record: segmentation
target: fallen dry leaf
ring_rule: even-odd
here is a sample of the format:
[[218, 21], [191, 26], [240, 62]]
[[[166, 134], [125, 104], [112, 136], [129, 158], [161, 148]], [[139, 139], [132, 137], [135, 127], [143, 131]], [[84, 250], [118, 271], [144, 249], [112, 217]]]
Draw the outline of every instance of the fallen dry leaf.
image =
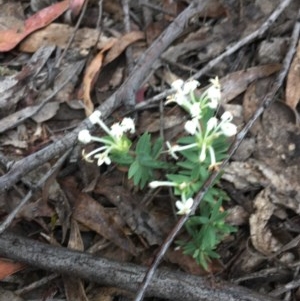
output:
[[147, 44], [150, 45], [165, 29], [168, 25], [168, 23], [164, 20], [160, 20], [156, 22], [153, 22], [147, 26], [146, 31], [146, 36]]
[[[264, 78], [258, 81], [255, 81], [250, 84], [247, 88], [244, 94], [243, 99], [243, 118], [246, 123], [250, 119], [261, 103], [264, 97], [268, 92], [270, 86], [272, 82], [272, 78], [270, 77], [268, 78]], [[253, 135], [257, 134], [261, 127], [261, 121], [257, 120], [251, 128], [250, 131]]]
[[[52, 23], [46, 27], [33, 33], [21, 42], [19, 49], [24, 52], [34, 52], [38, 49], [43, 46], [47, 46], [54, 45], [60, 48], [64, 49], [67, 45], [70, 37], [74, 32], [74, 27], [64, 24]], [[92, 47], [97, 43], [97, 48], [101, 49], [111, 40], [115, 40], [115, 38], [108, 38], [102, 34], [98, 42], [99, 31], [95, 29], [89, 28], [80, 28], [75, 34], [73, 43], [72, 43], [71, 47], [75, 47], [80, 49], [88, 49]]]
[[89, 1], [87, 0], [71, 0], [70, 3], [70, 9], [72, 13], [72, 14], [74, 17], [78, 16], [83, 6], [85, 1]]
[[57, 102], [50, 102], [45, 105], [43, 109], [33, 116], [32, 117], [33, 120], [38, 123], [41, 123], [50, 119], [54, 116], [55, 116], [59, 108], [59, 103]]
[[154, 245], [161, 244], [165, 236], [172, 227], [172, 220], [168, 219], [165, 211], [154, 210], [150, 210], [137, 201], [138, 199], [136, 195], [131, 193], [122, 186], [116, 180], [121, 179], [116, 176], [117, 172], [111, 177], [100, 177], [94, 190], [95, 193], [105, 196], [109, 201], [117, 207], [122, 218], [134, 233], [146, 240], [149, 245]]
[[145, 34], [143, 32], [139, 31], [133, 31], [124, 35], [114, 43], [110, 50], [108, 52], [102, 65], [106, 65], [111, 62], [115, 59], [131, 44], [139, 40], [141, 40], [145, 38]]
[[203, 268], [196, 264], [195, 265], [195, 261], [191, 256], [183, 254], [182, 250], [174, 250], [170, 248], [165, 256], [167, 260], [174, 264], [176, 264], [180, 266], [180, 268], [184, 270], [184, 271], [193, 275], [206, 275], [209, 273], [203, 269]]
[[249, 84], [258, 79], [269, 76], [274, 73], [280, 70], [282, 64], [270, 64], [249, 68], [245, 70], [234, 72], [229, 74], [220, 80], [221, 85], [222, 89], [222, 100], [226, 103], [232, 100], [237, 96], [246, 90]]
[[107, 211], [102, 205], [87, 194], [79, 192], [73, 182], [72, 184], [72, 180], [66, 180], [63, 184], [64, 189], [69, 198], [70, 202], [75, 202], [73, 206], [73, 218], [85, 226], [99, 234], [105, 238], [111, 241], [124, 250], [128, 252], [133, 255], [137, 254], [136, 248], [130, 239], [126, 235], [121, 227], [115, 223], [113, 219]]
[[22, 263], [13, 262], [9, 260], [4, 259], [0, 259], [0, 280], [2, 280], [7, 277], [25, 268], [25, 265]]
[[254, 204], [256, 211], [255, 213], [251, 215], [249, 220], [250, 228], [251, 239], [252, 243], [256, 250], [267, 256], [279, 250], [283, 246], [273, 235], [269, 227], [268, 226], [268, 222], [276, 208], [277, 207], [270, 202], [270, 196], [273, 192], [271, 191], [270, 186], [258, 194], [255, 200]]
[[[86, 295], [84, 286], [82, 280], [76, 277], [72, 277], [64, 275], [63, 274], [63, 279], [64, 283], [65, 293], [68, 301], [88, 301], [88, 299]], [[72, 219], [71, 225], [69, 242], [68, 243], [68, 248], [80, 251], [84, 251], [84, 247], [79, 227], [76, 221]]]
[[294, 57], [291, 65], [289, 71], [287, 79], [286, 96], [286, 102], [292, 109], [296, 108], [299, 102], [300, 98], [300, 48], [300, 44], [299, 42], [297, 49], [297, 51]]
[[69, 0], [65, 0], [54, 4], [46, 8], [41, 10], [27, 19], [24, 24], [24, 28], [20, 29], [13, 28], [0, 31], [0, 51], [4, 51], [3, 52], [11, 50], [27, 36], [34, 31], [41, 28], [46, 26], [61, 15], [61, 14], [65, 12], [69, 6]]
[[115, 40], [112, 40], [95, 56], [86, 69], [85, 72], [83, 80], [83, 99], [86, 116], [88, 116], [92, 113], [94, 109], [94, 105], [91, 99], [90, 93], [93, 86], [98, 76], [103, 63], [104, 53], [105, 52], [109, 49], [115, 44]]

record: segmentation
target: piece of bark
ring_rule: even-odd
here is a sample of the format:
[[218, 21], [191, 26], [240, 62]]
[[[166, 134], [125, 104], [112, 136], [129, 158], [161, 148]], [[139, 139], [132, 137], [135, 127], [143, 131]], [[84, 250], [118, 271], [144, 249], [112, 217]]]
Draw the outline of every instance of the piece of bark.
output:
[[[75, 277], [75, 276], [105, 285], [114, 286], [134, 292], [136, 291], [146, 271], [146, 267], [142, 267], [128, 263], [117, 262], [76, 251], [60, 247], [53, 246], [25, 238], [9, 233], [3, 233], [0, 237], [0, 255], [8, 257], [42, 269], [50, 270]], [[220, 300], [235, 301], [271, 301], [277, 300], [265, 295], [259, 294], [255, 292], [228, 282], [212, 280], [202, 277], [190, 275], [182, 272], [177, 272], [165, 269], [158, 269], [155, 273], [149, 286], [147, 292], [147, 296], [151, 296], [175, 300], [204, 301], [216, 301]]]

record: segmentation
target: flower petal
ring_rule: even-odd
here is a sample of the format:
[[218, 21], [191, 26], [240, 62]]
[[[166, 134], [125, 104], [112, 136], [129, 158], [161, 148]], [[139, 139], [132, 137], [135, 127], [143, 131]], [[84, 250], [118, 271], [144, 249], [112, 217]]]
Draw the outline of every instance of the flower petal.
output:
[[200, 162], [204, 162], [206, 158], [206, 145], [207, 144], [203, 143], [200, 155], [199, 156], [199, 160]]
[[116, 123], [111, 126], [110, 134], [114, 137], [118, 139], [121, 138], [124, 133], [124, 128], [119, 124], [121, 123]]
[[176, 186], [176, 183], [169, 181], [153, 181], [149, 183], [149, 187], [153, 189], [158, 188], [156, 187], [167, 186], [173, 187], [171, 186]]
[[209, 119], [207, 123], [207, 128], [205, 129], [209, 132], [217, 127], [218, 121], [219, 120], [215, 117], [213, 117]]
[[131, 134], [135, 133], [135, 126], [134, 122], [132, 118], [125, 117], [125, 119], [124, 117], [121, 123], [122, 128], [123, 127], [124, 132], [125, 132], [129, 131]]
[[100, 111], [99, 110], [95, 110], [89, 117], [89, 119], [92, 124], [96, 124], [98, 123], [101, 116], [102, 115]]
[[188, 81], [184, 83], [183, 88], [183, 90], [182, 88], [184, 94], [187, 95], [194, 91], [199, 85], [199, 82], [195, 80], [190, 80], [192, 81]]
[[95, 159], [99, 159], [97, 161], [97, 165], [100, 166], [105, 163], [106, 164], [108, 165], [111, 164], [111, 160], [108, 155], [108, 151], [105, 151], [105, 152], [98, 154], [94, 156]]
[[181, 211], [184, 209], [184, 203], [183, 202], [178, 200], [178, 202], [177, 200], [175, 204], [178, 210]]
[[88, 130], [84, 129], [86, 130], [81, 130], [78, 135], [78, 140], [82, 143], [87, 144], [91, 142], [92, 140], [92, 136], [90, 134], [89, 130]]
[[184, 215], [189, 214], [193, 205], [194, 201], [192, 198], [187, 199], [189, 200], [183, 201], [176, 201], [175, 206], [176, 206], [178, 210], [177, 214], [180, 215]]
[[185, 206], [190, 209], [192, 208], [190, 207], [192, 207], [194, 202], [193, 198], [188, 198], [190, 199], [186, 200]]
[[229, 122], [221, 124], [221, 130], [224, 135], [230, 137], [236, 135], [237, 131], [237, 126], [232, 123]]
[[226, 111], [222, 114], [221, 119], [222, 121], [226, 122], [230, 122], [233, 118], [232, 114], [228, 111]]
[[171, 84], [172, 88], [176, 89], [178, 92], [178, 90], [182, 90], [183, 84], [184, 84], [183, 80], [179, 79], [177, 80], [176, 80]]
[[201, 110], [200, 105], [199, 103], [195, 103], [191, 105], [189, 109], [191, 117], [194, 118], [200, 119], [201, 117]]
[[191, 120], [189, 120], [186, 122], [184, 127], [187, 132], [192, 135], [193, 135], [197, 132], [198, 122], [197, 120], [193, 119]]

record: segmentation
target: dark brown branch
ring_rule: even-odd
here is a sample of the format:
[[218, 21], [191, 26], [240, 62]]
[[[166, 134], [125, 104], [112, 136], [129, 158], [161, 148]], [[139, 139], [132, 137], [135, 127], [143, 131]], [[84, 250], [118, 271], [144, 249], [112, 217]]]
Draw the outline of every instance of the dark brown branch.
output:
[[[147, 269], [133, 264], [116, 262], [88, 254], [46, 244], [14, 235], [14, 234], [5, 233], [0, 236], [0, 255], [23, 262], [30, 265], [44, 269], [96, 282], [104, 285], [115, 286], [135, 292]], [[245, 288], [222, 281], [214, 282], [202, 277], [195, 276], [180, 272], [176, 272], [164, 269], [156, 270], [146, 295], [175, 300], [204, 301], [270, 301], [275, 300], [270, 297], [253, 292]]]

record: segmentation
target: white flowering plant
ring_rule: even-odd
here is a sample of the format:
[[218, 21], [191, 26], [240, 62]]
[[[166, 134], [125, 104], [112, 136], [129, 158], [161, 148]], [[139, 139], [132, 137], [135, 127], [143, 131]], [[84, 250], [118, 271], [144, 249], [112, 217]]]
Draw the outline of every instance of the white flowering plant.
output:
[[[181, 80], [176, 81], [171, 85], [176, 91], [171, 97], [167, 99], [166, 104], [175, 103], [187, 112], [190, 118], [184, 125], [185, 134], [175, 142], [165, 141], [166, 148], [162, 147], [164, 143], [161, 137], [154, 142], [149, 133], [143, 133], [134, 144], [127, 134], [135, 134], [135, 124], [131, 118], [125, 118], [120, 122], [114, 124], [109, 128], [102, 119], [100, 111], [95, 111], [89, 118], [93, 124], [98, 124], [107, 135], [103, 137], [92, 136], [88, 130], [84, 130], [79, 133], [78, 139], [83, 143], [98, 142], [101, 146], [87, 154], [83, 153], [83, 157], [89, 161], [96, 159], [99, 165], [112, 163], [128, 167], [128, 178], [133, 180], [133, 183], [142, 190], [148, 183], [151, 190], [159, 187], [171, 187], [175, 196], [179, 198], [175, 203], [178, 215], [189, 215], [194, 202], [193, 198], [207, 179], [213, 169], [217, 169], [222, 160], [226, 157], [230, 141], [229, 137], [236, 136], [237, 128], [232, 122], [233, 117], [230, 112], [225, 112], [218, 118], [216, 113], [221, 100], [221, 88], [218, 78], [211, 79], [211, 85], [200, 97], [196, 96], [195, 91], [199, 84], [196, 80], [185, 82]], [[211, 258], [217, 258], [216, 247], [227, 234], [236, 230], [225, 223], [226, 212], [222, 208], [222, 201], [227, 199], [226, 193], [219, 188], [216, 183], [208, 190], [203, 200], [193, 216], [189, 218], [186, 227], [190, 237], [188, 241], [179, 241], [178, 243], [183, 249], [184, 253], [191, 255], [201, 265], [206, 269]], [[165, 180], [160, 181], [155, 180], [155, 170], [164, 170]], [[170, 157], [165, 159], [166, 152]]]

